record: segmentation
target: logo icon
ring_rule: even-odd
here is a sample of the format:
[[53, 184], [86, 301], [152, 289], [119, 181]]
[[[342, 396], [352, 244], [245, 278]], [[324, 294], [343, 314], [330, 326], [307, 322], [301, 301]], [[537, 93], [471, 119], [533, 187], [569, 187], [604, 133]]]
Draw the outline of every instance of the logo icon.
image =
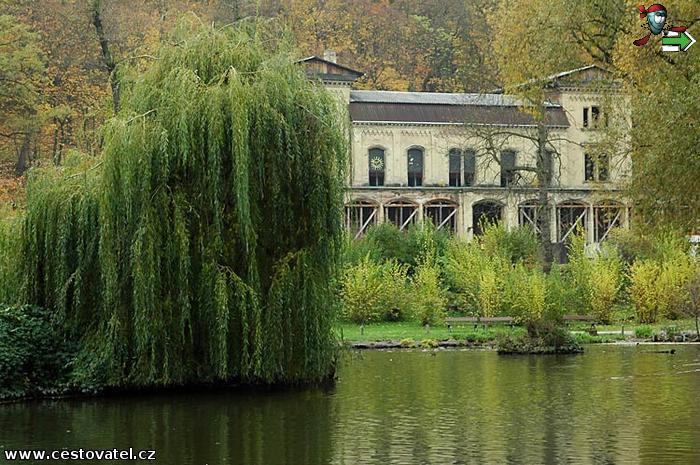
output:
[[650, 31], [647, 35], [634, 41], [634, 45], [640, 47], [646, 45], [652, 35], [658, 35], [662, 34], [663, 51], [687, 51], [695, 41], [687, 31], [687, 27], [681, 26], [671, 26], [667, 21], [667, 10], [662, 4], [654, 4], [646, 8], [642, 4], [638, 8], [641, 19], [646, 19], [646, 23], [641, 26]]

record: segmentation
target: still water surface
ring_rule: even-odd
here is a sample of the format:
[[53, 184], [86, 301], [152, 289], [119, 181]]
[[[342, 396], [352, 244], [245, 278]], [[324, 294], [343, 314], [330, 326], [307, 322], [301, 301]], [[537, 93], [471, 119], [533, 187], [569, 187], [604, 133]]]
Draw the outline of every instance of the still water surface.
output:
[[449, 464], [700, 464], [700, 346], [676, 346], [676, 355], [653, 353], [660, 346], [592, 346], [581, 356], [501, 357], [491, 351], [389, 352], [368, 352], [347, 356], [339, 370], [339, 380], [333, 388], [261, 393], [208, 393], [28, 403], [0, 406], [0, 464], [5, 459], [1, 449], [156, 449], [159, 464], [254, 464], [264, 465], [349, 464]]

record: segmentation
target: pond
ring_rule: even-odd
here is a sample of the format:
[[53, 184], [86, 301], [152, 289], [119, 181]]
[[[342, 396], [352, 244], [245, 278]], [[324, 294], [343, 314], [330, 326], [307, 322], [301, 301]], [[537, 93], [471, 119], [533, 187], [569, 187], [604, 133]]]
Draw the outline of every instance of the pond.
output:
[[[155, 450], [158, 464], [254, 464], [258, 465], [353, 464], [557, 464], [561, 463], [592, 464], [679, 464], [700, 463], [700, 345], [655, 346], [598, 346], [587, 347], [585, 355], [501, 357], [491, 351], [407, 351], [354, 353], [345, 356], [334, 387], [290, 391], [178, 394], [24, 403], [0, 406], [0, 457], [5, 458], [2, 449], [116, 449]], [[675, 347], [675, 355], [654, 352]]]

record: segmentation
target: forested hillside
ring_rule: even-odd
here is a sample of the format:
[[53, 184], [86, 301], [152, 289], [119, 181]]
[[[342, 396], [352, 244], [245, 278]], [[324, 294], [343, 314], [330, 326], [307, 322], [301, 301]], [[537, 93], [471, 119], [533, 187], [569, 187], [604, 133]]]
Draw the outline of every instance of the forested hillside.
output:
[[120, 1], [112, 0], [47, 0], [40, 2], [25, 0], [5, 1], [0, 6], [2, 87], [0, 152], [5, 172], [22, 172], [36, 159], [46, 159], [59, 164], [70, 149], [96, 154], [102, 143], [99, 127], [120, 105], [121, 83], [129, 67], [147, 64], [153, 57], [154, 51], [183, 14], [197, 15], [203, 23], [227, 24], [255, 16], [266, 18], [282, 31], [289, 31], [298, 45], [298, 56], [321, 54], [326, 49], [336, 49], [340, 61], [366, 72], [366, 77], [359, 85], [366, 88], [427, 91], [446, 91], [479, 90], [494, 86], [494, 77], [484, 62], [487, 31], [485, 16], [492, 0], [471, 0], [463, 2], [400, 0], [321, 1], [317, 0], [215, 0], [203, 1], [161, 0]]
[[[697, 114], [700, 46], [676, 55], [660, 53], [658, 39], [645, 47], [635, 47], [630, 43], [643, 35], [636, 0], [565, 0], [558, 2], [543, 0], [187, 0], [0, 0], [0, 199], [22, 203], [22, 179], [14, 178], [36, 162], [60, 164], [70, 150], [97, 155], [103, 147], [102, 124], [120, 108], [122, 91], [136, 71], [152, 64], [156, 51], [183, 15], [193, 15], [203, 23], [220, 25], [261, 18], [296, 45], [298, 58], [334, 49], [339, 61], [366, 73], [357, 87], [388, 90], [483, 92], [503, 85], [512, 91], [513, 85], [578, 65], [599, 64], [611, 70], [626, 83], [633, 120], [638, 123], [631, 135], [632, 156], [636, 167], [630, 188], [642, 212], [663, 213], [664, 218], [691, 227], [700, 204], [698, 182], [700, 157], [693, 155], [698, 145], [696, 125], [682, 115]], [[695, 27], [700, 20], [700, 3], [694, 0], [679, 0], [669, 7], [669, 22], [689, 27], [696, 36]], [[665, 134], [655, 145], [648, 144], [652, 133]]]

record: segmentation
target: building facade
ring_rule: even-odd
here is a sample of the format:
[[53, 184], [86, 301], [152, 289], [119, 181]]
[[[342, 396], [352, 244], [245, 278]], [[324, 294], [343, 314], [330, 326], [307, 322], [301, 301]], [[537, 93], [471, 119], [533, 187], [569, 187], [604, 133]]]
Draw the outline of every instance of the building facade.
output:
[[[332, 56], [302, 59], [310, 76], [322, 81], [347, 107], [351, 125], [351, 152], [345, 212], [346, 225], [354, 237], [360, 237], [373, 225], [390, 221], [402, 230], [431, 220], [438, 229], [445, 229], [467, 238], [480, 234], [485, 221], [501, 221], [508, 229], [522, 224], [536, 227], [538, 188], [537, 184], [538, 126], [533, 118], [516, 99], [502, 94], [457, 94], [352, 90], [352, 84], [362, 73], [337, 64]], [[628, 227], [630, 206], [619, 188], [630, 170], [629, 160], [616, 160], [600, 152], [598, 140], [601, 129], [609, 123], [602, 109], [617, 89], [604, 69], [590, 66], [552, 76], [547, 83], [545, 113], [547, 149], [551, 154], [554, 176], [547, 194], [551, 207], [550, 229], [554, 243], [565, 243], [578, 226], [584, 229], [588, 244], [603, 242], [614, 227]]]

